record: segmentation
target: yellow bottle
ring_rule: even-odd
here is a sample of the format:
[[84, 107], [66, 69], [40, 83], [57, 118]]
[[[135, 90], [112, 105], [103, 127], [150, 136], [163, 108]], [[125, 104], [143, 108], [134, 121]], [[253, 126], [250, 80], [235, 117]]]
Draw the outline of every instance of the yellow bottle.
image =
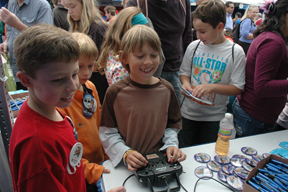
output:
[[228, 113], [225, 113], [225, 116], [220, 122], [219, 128], [217, 142], [216, 140], [215, 150], [217, 154], [222, 155], [227, 155], [229, 150], [229, 141], [231, 137], [234, 126], [233, 123], [233, 118], [232, 114]]

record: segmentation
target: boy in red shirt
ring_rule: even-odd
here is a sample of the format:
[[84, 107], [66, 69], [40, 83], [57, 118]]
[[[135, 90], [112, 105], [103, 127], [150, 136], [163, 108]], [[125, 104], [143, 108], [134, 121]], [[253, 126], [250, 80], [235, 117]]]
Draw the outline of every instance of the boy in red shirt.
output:
[[16, 39], [14, 47], [17, 65], [19, 70], [17, 76], [23, 85], [29, 89], [29, 98], [23, 103], [12, 132], [9, 151], [10, 165], [12, 175], [14, 191], [20, 192], [23, 191], [53, 191], [86, 192], [84, 172], [81, 160], [83, 149], [82, 144], [77, 141], [77, 134], [73, 128], [69, 119], [56, 109], [56, 107], [67, 108], [71, 103], [79, 83], [78, 78], [78, 70], [79, 46], [70, 33], [50, 25], [44, 24], [29, 27], [20, 33]]

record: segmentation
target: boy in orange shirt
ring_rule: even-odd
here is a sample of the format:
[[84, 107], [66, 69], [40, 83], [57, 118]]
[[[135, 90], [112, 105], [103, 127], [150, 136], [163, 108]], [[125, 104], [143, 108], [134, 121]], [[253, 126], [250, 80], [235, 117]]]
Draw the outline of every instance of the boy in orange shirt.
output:
[[78, 43], [80, 48], [79, 67], [79, 72], [78, 76], [79, 80], [79, 85], [75, 94], [74, 98], [70, 107], [63, 109], [58, 109], [64, 114], [70, 116], [74, 123], [79, 136], [79, 140], [83, 145], [83, 157], [82, 159], [86, 181], [90, 184], [87, 184], [87, 191], [95, 191], [97, 187], [96, 186], [97, 181], [98, 181], [103, 173], [109, 173], [109, 170], [100, 165], [103, 161], [109, 158], [105, 153], [103, 149], [101, 141], [99, 137], [99, 127], [101, 115], [101, 106], [96, 88], [93, 83], [88, 80], [91, 77], [94, 66], [98, 57], [98, 50], [95, 44], [92, 39], [88, 36], [82, 33], [75, 32], [71, 34]]

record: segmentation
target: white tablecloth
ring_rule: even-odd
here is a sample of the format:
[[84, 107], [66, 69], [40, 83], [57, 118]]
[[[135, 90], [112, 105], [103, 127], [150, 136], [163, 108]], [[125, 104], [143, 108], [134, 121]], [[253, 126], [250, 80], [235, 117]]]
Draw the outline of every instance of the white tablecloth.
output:
[[[242, 154], [241, 149], [242, 147], [247, 146], [251, 147], [257, 150], [258, 154], [268, 153], [274, 149], [279, 147], [279, 143], [283, 141], [288, 141], [288, 130], [258, 135], [235, 139], [230, 140], [230, 147], [228, 155], [231, 158], [235, 154]], [[183, 167], [183, 172], [180, 176], [180, 181], [183, 186], [190, 192], [194, 191], [194, 186], [198, 178], [195, 176], [194, 171], [198, 166], [206, 166], [206, 164], [201, 163], [194, 161], [194, 156], [196, 153], [203, 152], [209, 154], [212, 160], [216, 154], [215, 149], [215, 143], [210, 143], [212, 144], [208, 144], [185, 148], [182, 149], [183, 152], [187, 154], [187, 159], [181, 163]], [[110, 160], [104, 162], [103, 166], [111, 171], [109, 174], [103, 174], [103, 184], [106, 191], [118, 186], [121, 186], [126, 178], [134, 172], [129, 171], [125, 165], [121, 164], [114, 168]], [[216, 192], [231, 191], [218, 183], [212, 180], [200, 180], [197, 185], [196, 192], [207, 192], [211, 191]], [[126, 182], [124, 187], [126, 188], [127, 192], [149, 192], [150, 190], [146, 184], [140, 184], [134, 175]], [[217, 180], [217, 172], [213, 172], [213, 177]], [[155, 187], [154, 190], [156, 191], [163, 190], [163, 188]], [[184, 191], [181, 187], [180, 191]]]

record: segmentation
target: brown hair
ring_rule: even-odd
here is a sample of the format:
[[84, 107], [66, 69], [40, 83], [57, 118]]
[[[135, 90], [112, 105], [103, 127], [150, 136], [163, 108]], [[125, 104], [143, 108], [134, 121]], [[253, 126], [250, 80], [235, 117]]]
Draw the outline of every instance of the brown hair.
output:
[[62, 29], [51, 25], [45, 24], [38, 24], [27, 28], [20, 33], [17, 37], [14, 42], [14, 49], [16, 60], [17, 66], [19, 71], [24, 71], [29, 77], [35, 78], [35, 74], [37, 70], [41, 69], [45, 64], [52, 62], [69, 62], [72, 60], [78, 60], [79, 56], [79, 48], [78, 44], [75, 40], [70, 33]]
[[193, 15], [193, 20], [195, 20], [197, 18], [201, 20], [202, 22], [210, 24], [213, 28], [214, 28], [214, 30], [221, 21], [224, 25], [225, 27], [226, 19], [226, 9], [224, 3], [220, 0], [206, 0], [199, 4], [198, 6], [194, 12]]
[[99, 53], [97, 48], [93, 40], [87, 35], [83, 33], [77, 32], [73, 32], [72, 35], [74, 39], [78, 42], [80, 53], [80, 55], [83, 55], [88, 58], [92, 59], [96, 61]]
[[129, 7], [120, 11], [116, 18], [106, 33], [104, 42], [103, 43], [101, 47], [101, 53], [98, 60], [98, 67], [99, 65], [98, 71], [102, 74], [104, 74], [104, 71], [106, 67], [107, 61], [107, 56], [108, 58], [110, 52], [112, 51], [112, 55], [116, 60], [119, 58], [115, 57], [119, 54], [120, 49], [120, 45], [122, 38], [127, 31], [132, 27], [132, 20], [134, 16], [140, 14], [141, 10], [135, 7]]
[[104, 8], [104, 12], [105, 10], [106, 12], [112, 14], [110, 15], [115, 16], [116, 10], [117, 9], [113, 6], [107, 6]]
[[[133, 52], [135, 51], [142, 48], [146, 43], [154, 50], [158, 52], [159, 56], [160, 62], [162, 61], [161, 52], [161, 43], [160, 39], [155, 31], [149, 27], [144, 25], [135, 25], [129, 30], [124, 35], [120, 45], [120, 49], [122, 52], [122, 57], [121, 55], [122, 60], [126, 58], [131, 50]], [[130, 73], [130, 71], [129, 64], [125, 64], [122, 62], [123, 67]]]

